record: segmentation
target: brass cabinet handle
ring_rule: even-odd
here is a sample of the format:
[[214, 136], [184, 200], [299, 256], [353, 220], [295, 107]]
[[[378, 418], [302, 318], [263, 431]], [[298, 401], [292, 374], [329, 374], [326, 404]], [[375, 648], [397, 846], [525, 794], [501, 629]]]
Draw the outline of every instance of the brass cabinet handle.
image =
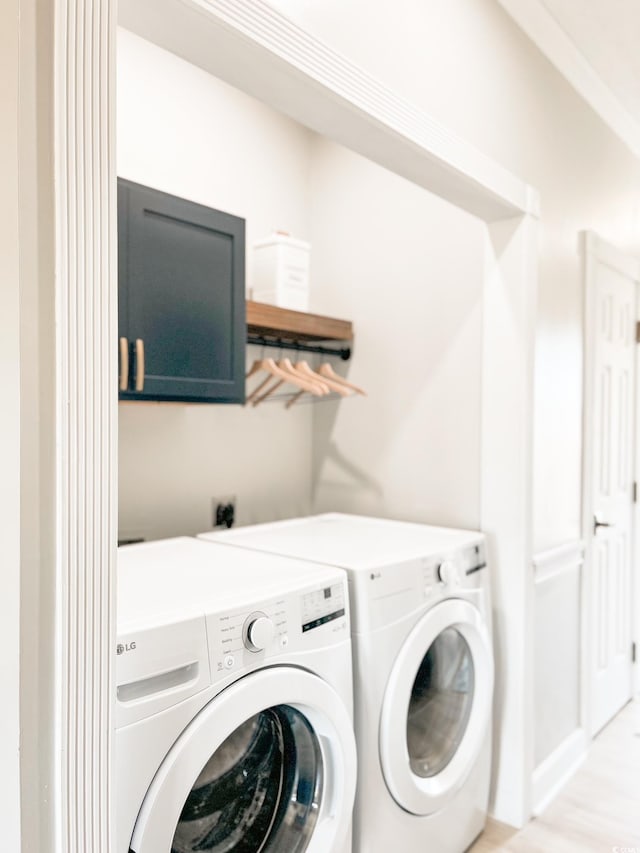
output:
[[119, 389], [121, 391], [125, 391], [128, 389], [129, 379], [129, 350], [128, 339], [125, 337], [120, 337], [119, 341], [120, 351], [120, 366]]
[[135, 343], [136, 365], [135, 389], [138, 393], [144, 390], [145, 374], [145, 365], [144, 342], [143, 340], [138, 338]]

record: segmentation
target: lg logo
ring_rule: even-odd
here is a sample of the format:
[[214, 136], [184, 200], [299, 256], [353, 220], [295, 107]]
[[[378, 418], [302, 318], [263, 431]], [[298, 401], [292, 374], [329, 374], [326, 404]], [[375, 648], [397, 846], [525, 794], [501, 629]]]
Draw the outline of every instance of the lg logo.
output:
[[135, 650], [137, 645], [135, 641], [124, 644], [119, 643], [116, 650], [118, 655], [122, 655], [123, 653]]

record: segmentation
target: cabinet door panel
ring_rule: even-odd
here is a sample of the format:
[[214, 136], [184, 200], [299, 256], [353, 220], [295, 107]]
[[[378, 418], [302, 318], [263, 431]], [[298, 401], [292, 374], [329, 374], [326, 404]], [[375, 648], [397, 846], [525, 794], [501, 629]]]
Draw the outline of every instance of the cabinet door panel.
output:
[[[244, 221], [236, 217], [152, 190], [121, 181], [120, 192], [127, 195], [127, 235], [121, 238], [121, 250], [125, 255], [124, 287], [120, 288], [121, 299], [126, 301], [126, 323], [131, 343], [141, 337], [145, 350], [145, 380], [143, 392], [123, 395], [129, 398], [214, 400], [242, 402], [245, 340], [244, 293]], [[136, 369], [135, 362], [131, 371], [133, 388]]]

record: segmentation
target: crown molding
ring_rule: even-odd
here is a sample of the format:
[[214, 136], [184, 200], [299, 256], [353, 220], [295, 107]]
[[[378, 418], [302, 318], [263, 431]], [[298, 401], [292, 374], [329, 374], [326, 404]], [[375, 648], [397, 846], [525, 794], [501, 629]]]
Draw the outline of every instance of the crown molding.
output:
[[640, 157], [640, 125], [624, 107], [540, 0], [497, 0], [503, 8], [543, 54], [599, 116], [602, 120], [625, 144], [636, 157]]

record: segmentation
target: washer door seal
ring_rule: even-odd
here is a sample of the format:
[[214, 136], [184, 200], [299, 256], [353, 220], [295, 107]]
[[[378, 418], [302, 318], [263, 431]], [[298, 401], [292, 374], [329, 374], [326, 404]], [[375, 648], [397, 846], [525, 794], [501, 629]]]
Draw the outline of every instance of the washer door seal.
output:
[[458, 599], [450, 599], [435, 606], [414, 627], [401, 648], [388, 681], [382, 708], [379, 738], [380, 756], [384, 778], [391, 795], [401, 807], [412, 814], [423, 816], [437, 812], [465, 781], [490, 733], [494, 670], [490, 638], [480, 611], [469, 602]]

